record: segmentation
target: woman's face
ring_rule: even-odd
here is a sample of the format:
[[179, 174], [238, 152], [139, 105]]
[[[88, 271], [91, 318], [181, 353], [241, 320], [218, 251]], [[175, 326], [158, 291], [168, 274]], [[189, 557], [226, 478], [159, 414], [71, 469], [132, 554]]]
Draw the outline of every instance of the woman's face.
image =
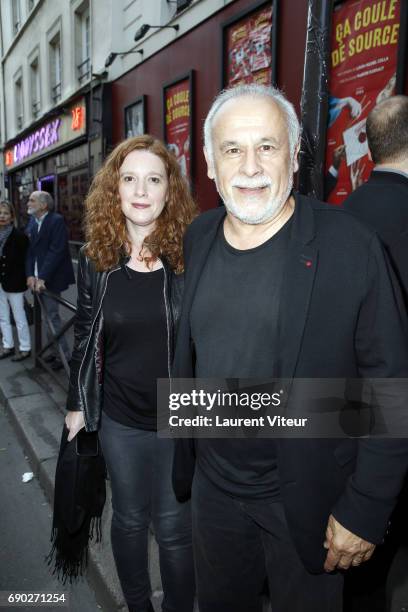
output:
[[12, 220], [12, 216], [9, 210], [6, 206], [0, 206], [0, 227], [2, 227], [6, 226], [10, 224]]
[[119, 193], [122, 211], [126, 218], [128, 224], [145, 227], [154, 226], [156, 220], [162, 212], [166, 203], [168, 187], [168, 179], [166, 169], [160, 157], [146, 150], [135, 150], [128, 154], [125, 158], [119, 172]]

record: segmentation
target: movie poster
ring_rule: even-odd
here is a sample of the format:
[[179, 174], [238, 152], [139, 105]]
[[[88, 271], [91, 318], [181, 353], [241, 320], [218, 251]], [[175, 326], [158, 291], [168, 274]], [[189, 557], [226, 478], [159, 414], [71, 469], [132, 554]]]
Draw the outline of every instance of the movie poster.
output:
[[175, 155], [180, 165], [183, 176], [191, 179], [190, 126], [191, 113], [190, 94], [190, 79], [187, 78], [165, 88], [165, 94], [164, 98], [165, 108], [165, 140], [168, 147]]
[[395, 93], [398, 40], [400, 19], [400, 0], [348, 0], [334, 9], [332, 28], [331, 57], [331, 67], [329, 89], [329, 111], [326, 154], [326, 181], [331, 182], [332, 188], [327, 199], [334, 204], [341, 204], [343, 200], [369, 177], [373, 166], [367, 155], [368, 151], [365, 127], [367, 115], [377, 103]]
[[227, 86], [233, 86], [245, 83], [257, 82], [270, 85], [272, 73], [271, 37], [272, 17], [272, 6], [267, 6], [243, 18], [227, 28], [226, 35], [227, 62], [225, 84]]

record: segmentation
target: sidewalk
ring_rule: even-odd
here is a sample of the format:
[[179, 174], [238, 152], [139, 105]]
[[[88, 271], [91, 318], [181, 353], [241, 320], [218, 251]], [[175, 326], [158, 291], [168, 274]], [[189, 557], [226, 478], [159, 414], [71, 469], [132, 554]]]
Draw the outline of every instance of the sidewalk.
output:
[[[55, 470], [65, 411], [65, 393], [44, 371], [34, 366], [33, 358], [20, 363], [14, 363], [7, 359], [0, 362], [0, 403], [3, 404], [31, 464], [34, 473], [51, 504], [53, 500]], [[102, 542], [98, 544], [91, 544], [87, 577], [104, 612], [123, 612], [127, 611], [118, 581], [110, 546], [110, 523], [111, 517], [110, 486], [107, 482], [107, 500], [103, 515], [103, 533]], [[153, 595], [152, 600], [156, 611], [160, 610], [161, 590], [157, 547], [153, 537], [150, 546], [150, 571]]]

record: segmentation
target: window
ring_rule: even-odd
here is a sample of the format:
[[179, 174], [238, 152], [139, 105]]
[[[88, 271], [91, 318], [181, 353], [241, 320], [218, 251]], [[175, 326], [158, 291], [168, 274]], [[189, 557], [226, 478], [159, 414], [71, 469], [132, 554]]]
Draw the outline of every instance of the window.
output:
[[12, 16], [12, 27], [13, 35], [16, 35], [19, 30], [21, 26], [21, 17], [20, 4], [20, 0], [11, 0]]
[[30, 66], [30, 79], [31, 101], [31, 112], [33, 119], [38, 118], [40, 111], [40, 92], [39, 69], [39, 61], [37, 57], [31, 61]]
[[24, 121], [23, 110], [23, 97], [22, 78], [20, 75], [15, 81], [15, 97], [16, 119], [16, 126], [17, 130], [22, 129]]
[[79, 82], [81, 83], [89, 78], [91, 69], [90, 58], [90, 21], [89, 2], [83, 2], [80, 7], [75, 13], [75, 26], [76, 48], [76, 54], [77, 76]]
[[57, 103], [61, 98], [61, 47], [60, 32], [58, 32], [53, 38], [50, 42], [50, 78], [51, 98], [54, 103]]

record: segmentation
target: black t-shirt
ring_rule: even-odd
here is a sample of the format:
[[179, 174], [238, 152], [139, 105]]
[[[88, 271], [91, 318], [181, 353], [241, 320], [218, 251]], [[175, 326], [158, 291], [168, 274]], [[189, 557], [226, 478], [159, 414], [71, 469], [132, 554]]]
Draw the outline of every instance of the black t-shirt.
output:
[[167, 329], [163, 287], [164, 279], [163, 269], [144, 273], [127, 268], [127, 274], [123, 269], [113, 272], [109, 277], [103, 305], [105, 349], [103, 410], [114, 420], [128, 426], [148, 430], [156, 430], [157, 405], [156, 378], [168, 378], [168, 360]]
[[[268, 379], [277, 376], [277, 355], [281, 288], [291, 223], [289, 220], [282, 229], [270, 239], [258, 247], [246, 250], [237, 250], [227, 243], [221, 226], [202, 273], [191, 310], [191, 332], [196, 354], [196, 364], [195, 377], [200, 378], [223, 378]], [[198, 464], [215, 484], [233, 496], [257, 498], [279, 498], [279, 487], [276, 458], [276, 443], [271, 439], [200, 439], [197, 444], [198, 450]]]

